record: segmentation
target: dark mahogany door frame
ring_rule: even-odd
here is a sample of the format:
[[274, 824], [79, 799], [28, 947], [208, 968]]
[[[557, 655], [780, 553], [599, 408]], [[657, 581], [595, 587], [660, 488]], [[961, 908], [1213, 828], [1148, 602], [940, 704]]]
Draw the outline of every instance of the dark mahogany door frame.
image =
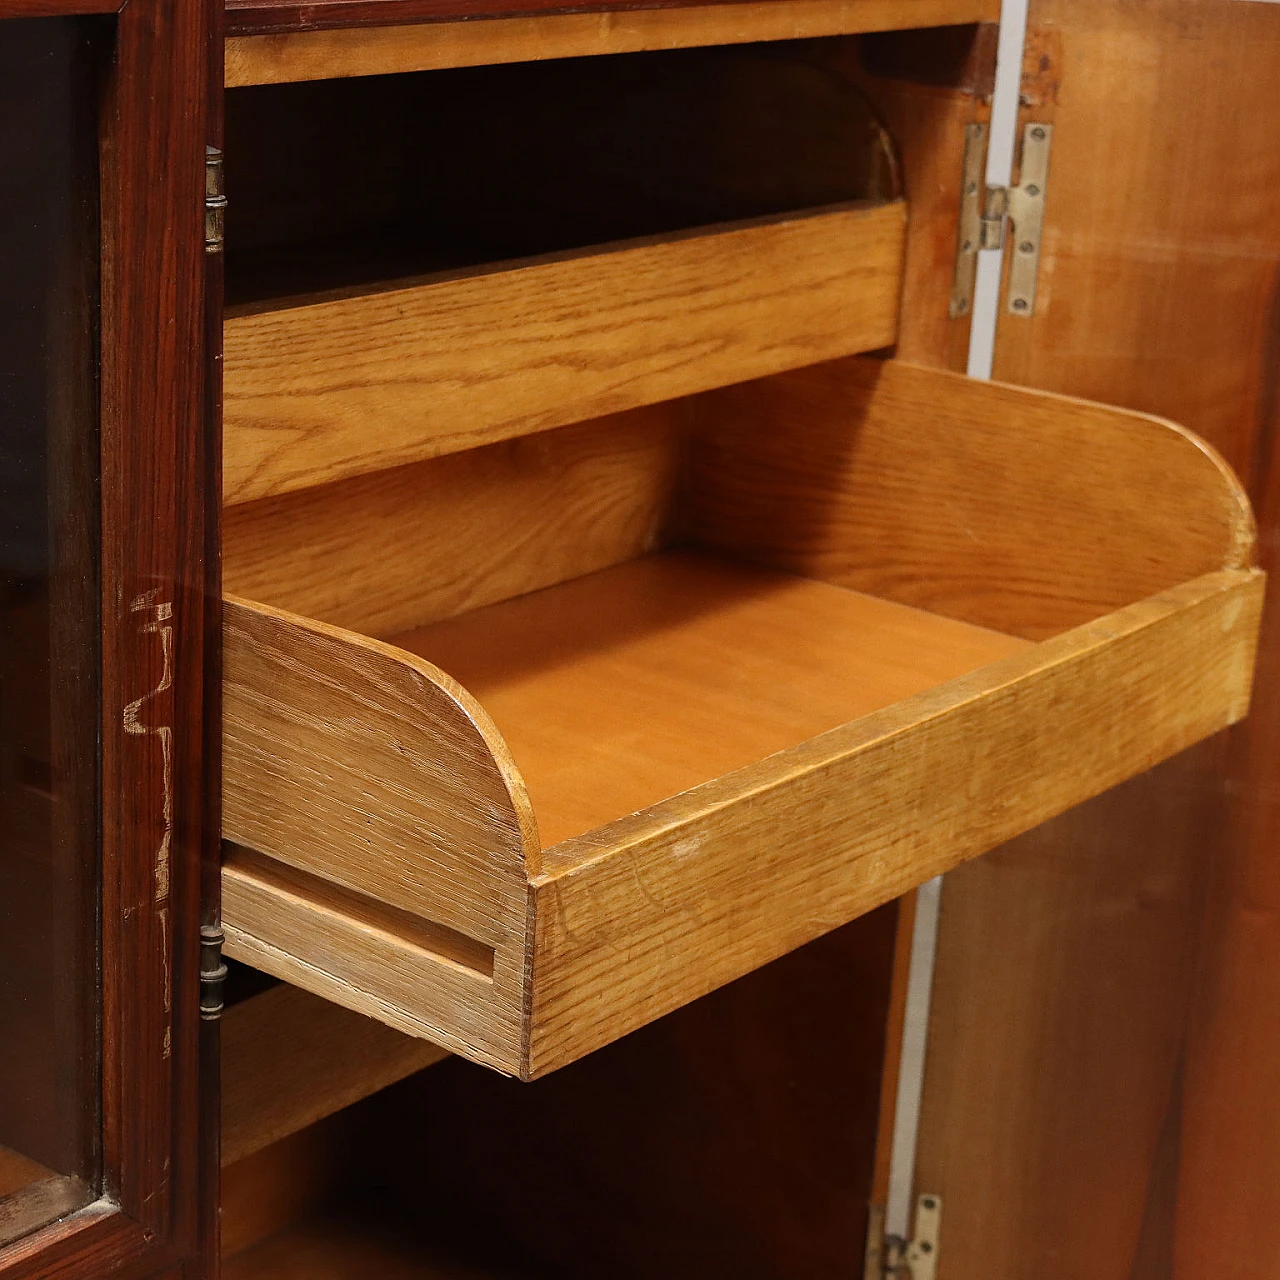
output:
[[116, 13], [114, 48], [100, 104], [101, 338], [100, 343], [102, 723], [101, 911], [103, 1200], [0, 1250], [0, 1278], [203, 1276], [214, 1266], [208, 1205], [216, 1202], [216, 1127], [201, 1123], [201, 1031], [198, 983], [202, 882], [207, 900], [216, 860], [216, 709], [206, 705], [216, 681], [218, 594], [216, 547], [217, 421], [210, 412], [203, 221], [204, 160], [211, 105], [210, 57], [221, 36], [211, 0], [74, 0], [0, 0], [0, 19]]

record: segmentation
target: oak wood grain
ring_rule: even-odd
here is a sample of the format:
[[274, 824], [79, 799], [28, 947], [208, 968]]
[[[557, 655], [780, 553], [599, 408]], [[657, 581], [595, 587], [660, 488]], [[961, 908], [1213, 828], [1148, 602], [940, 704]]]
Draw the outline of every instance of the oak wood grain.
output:
[[576, 837], [1027, 647], [1026, 642], [819, 582], [707, 556], [677, 551], [647, 557], [395, 637], [391, 643], [451, 671], [489, 712], [522, 772], [546, 848]]
[[222, 1018], [222, 1163], [229, 1165], [449, 1055], [427, 1040], [408, 1036], [298, 988], [283, 983], [227, 1009]]
[[847, 360], [712, 393], [695, 412], [704, 424], [694, 435], [689, 526], [697, 540], [776, 566], [1027, 638], [1044, 638], [1213, 569], [1252, 564], [1255, 528], [1247, 497], [1227, 465], [1205, 442], [1167, 421], [1084, 401], [969, 380], [892, 361]]
[[892, 343], [896, 326], [905, 206], [889, 203], [853, 206], [561, 256], [525, 265], [233, 316], [226, 325], [224, 499], [232, 504], [402, 464]]
[[[1031, 648], [995, 636], [1010, 657], [896, 703], [544, 852], [542, 874], [531, 873], [531, 969], [523, 985], [513, 973], [499, 1003], [485, 1004], [473, 974], [459, 990], [459, 974], [383, 927], [370, 930], [359, 915], [325, 910], [310, 895], [259, 878], [233, 860], [224, 868], [225, 913], [233, 953], [359, 1010], [523, 1075], [553, 1069], [1096, 793], [1242, 716], [1247, 704], [1262, 577], [1254, 570], [1227, 570], [1197, 580]], [[572, 637], [568, 655], [520, 644], [472, 656], [480, 686], [530, 653], [532, 677], [521, 698], [550, 678], [561, 704], [554, 714], [588, 742], [629, 683], [642, 688], [645, 664], [614, 666], [605, 702], [590, 663], [602, 646], [553, 597], [588, 592], [580, 616], [610, 615], [598, 582], [650, 572], [651, 560], [545, 591], [540, 617], [537, 594], [497, 609], [535, 606], [529, 633], [552, 628]], [[715, 729], [729, 721], [739, 732], [777, 683], [777, 668], [728, 666], [723, 641], [696, 658], [726, 678], [733, 699], [676, 753], [703, 765]], [[631, 746], [572, 784], [580, 796], [624, 786], [651, 754]], [[380, 862], [356, 859], [332, 874], [364, 878], [363, 891], [389, 896]], [[923, 641], [939, 621], [918, 614], [915, 627], [877, 637], [890, 651]], [[510, 1000], [524, 997], [528, 1058], [513, 1059]], [[775, 606], [780, 649], [810, 661], [785, 608]], [[557, 672], [586, 658], [586, 696], [577, 706]], [[452, 892], [474, 899], [477, 873], [458, 860]], [[680, 717], [684, 702], [649, 688], [647, 706]], [[669, 600], [656, 612], [665, 651], [676, 651]], [[872, 633], [864, 616], [854, 633], [864, 663]], [[796, 590], [840, 597], [849, 593], [796, 579]], [[453, 631], [461, 654], [486, 629]], [[703, 585], [701, 606], [710, 616], [725, 603]], [[611, 805], [652, 802], [653, 797], [624, 790]], [[729, 612], [728, 631], [760, 641]], [[717, 619], [698, 617], [693, 626], [714, 636]], [[377, 757], [359, 762], [363, 778], [378, 773]], [[660, 743], [667, 735], [661, 719], [645, 727]], [[228, 668], [235, 671], [237, 639], [228, 638]], [[774, 741], [749, 741], [753, 752], [772, 750]], [[418, 866], [396, 859], [400, 876]], [[675, 595], [689, 595], [675, 572]]]
[[[395, 1017], [384, 997], [369, 991], [392, 989], [414, 1015], [398, 1019], [401, 1028], [503, 1063], [516, 1050], [523, 965], [526, 874], [539, 865], [536, 827], [518, 774], [486, 713], [446, 674], [387, 645], [261, 606], [228, 601], [224, 613], [224, 833], [268, 858], [230, 858], [223, 868], [224, 915], [229, 955], [362, 1011]], [[400, 937], [388, 923], [405, 912], [493, 950], [492, 970], [486, 975], [420, 937]], [[364, 906], [352, 911], [353, 893]]]
[[[223, 873], [231, 951], [314, 992], [513, 1073], [532, 1076], [570, 1061], [1136, 773], [1241, 717], [1247, 705], [1261, 578], [1251, 565], [1253, 525], [1239, 486], [1219, 458], [1188, 433], [1159, 419], [875, 360], [841, 361], [701, 397], [689, 409], [694, 456], [676, 530], [772, 568], [680, 552], [653, 555], [378, 641], [262, 605], [228, 604], [228, 834], [261, 854], [235, 850]], [[1049, 640], [1037, 645], [975, 626], [978, 619]], [[425, 563], [448, 562], [448, 525]]]
[[[233, 35], [226, 41], [226, 83], [229, 88], [249, 85], [667, 49], [818, 37], [863, 32], [997, 20], [999, 7], [990, 0], [790, 0], [786, 3], [762, 2], [566, 13], [462, 21], [280, 31], [276, 34]], [[232, 9], [231, 22], [236, 30], [247, 30], [253, 21], [244, 9]], [[272, 26], [283, 27], [280, 17], [264, 19]]]
[[662, 404], [228, 509], [224, 519], [224, 573], [227, 592], [367, 634], [384, 637], [588, 573], [657, 549], [669, 539], [684, 462], [681, 404]]
[[534, 886], [535, 935], [528, 1076], [553, 1069], [957, 865], [1238, 720], [1247, 711], [1263, 579], [1257, 570], [1225, 570], [1155, 596], [682, 796], [549, 851]]

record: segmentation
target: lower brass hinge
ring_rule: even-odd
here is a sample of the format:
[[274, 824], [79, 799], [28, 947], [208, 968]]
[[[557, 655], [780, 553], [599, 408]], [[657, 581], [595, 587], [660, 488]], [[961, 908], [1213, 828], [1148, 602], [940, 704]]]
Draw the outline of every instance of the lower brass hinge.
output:
[[960, 220], [955, 271], [949, 313], [954, 319], [972, 311], [977, 270], [977, 254], [980, 249], [1003, 249], [1011, 227], [1014, 243], [1008, 266], [1007, 309], [1011, 314], [1026, 317], [1034, 313], [1053, 125], [1028, 122], [1024, 130], [1019, 184], [1015, 187], [986, 186], [982, 180], [986, 161], [987, 127], [981, 123], [967, 126], [962, 175]]
[[205, 161], [204, 228], [204, 245], [206, 254], [219, 254], [223, 251], [225, 232], [225, 214], [227, 206], [224, 187], [223, 152], [217, 148], [207, 145]]
[[917, 1198], [913, 1233], [910, 1241], [884, 1232], [885, 1211], [882, 1206], [871, 1206], [864, 1274], [864, 1280], [935, 1280], [936, 1275], [940, 1232], [941, 1197], [925, 1193]]
[[202, 1020], [214, 1021], [219, 1019], [223, 1008], [223, 995], [228, 969], [222, 957], [224, 934], [222, 929], [215, 925], [205, 925], [200, 928], [200, 1015]]

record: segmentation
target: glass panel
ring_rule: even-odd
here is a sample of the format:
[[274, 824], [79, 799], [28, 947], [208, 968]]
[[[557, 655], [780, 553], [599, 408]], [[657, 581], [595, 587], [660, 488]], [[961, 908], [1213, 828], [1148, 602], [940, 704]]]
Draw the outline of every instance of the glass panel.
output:
[[97, 929], [98, 867], [98, 543], [96, 359], [98, 233], [94, 45], [101, 29], [97, 19], [48, 18], [0, 22], [0, 1245], [96, 1197], [99, 1122]]

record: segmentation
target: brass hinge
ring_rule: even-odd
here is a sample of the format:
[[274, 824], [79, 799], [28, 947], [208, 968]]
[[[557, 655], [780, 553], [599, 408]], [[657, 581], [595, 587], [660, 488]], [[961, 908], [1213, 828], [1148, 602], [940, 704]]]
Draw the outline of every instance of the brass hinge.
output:
[[227, 203], [224, 191], [223, 152], [212, 146], [206, 146], [204, 212], [204, 241], [206, 254], [219, 254], [223, 250], [225, 234], [225, 214]]
[[223, 1008], [223, 992], [228, 969], [222, 957], [222, 948], [224, 940], [223, 930], [215, 925], [205, 925], [200, 928], [200, 961], [199, 972], [200, 994], [200, 1015], [202, 1020], [214, 1021], [219, 1019]]
[[964, 154], [962, 168], [959, 228], [956, 259], [949, 313], [953, 319], [968, 315], [973, 306], [979, 250], [982, 246], [984, 199], [984, 179], [987, 145], [987, 125], [979, 123], [966, 125]]
[[985, 186], [981, 180], [985, 166], [987, 127], [978, 123], [967, 127], [962, 176], [960, 220], [956, 263], [950, 307], [951, 318], [963, 317], [972, 310], [979, 249], [1003, 249], [1011, 227], [1014, 246], [1009, 258], [1006, 308], [1011, 314], [1026, 317], [1034, 313], [1053, 125], [1029, 123], [1024, 127], [1020, 181], [1016, 187]]
[[926, 1193], [917, 1197], [913, 1234], [909, 1241], [884, 1232], [884, 1207], [871, 1206], [868, 1237], [863, 1280], [936, 1280], [942, 1203], [940, 1197]]

